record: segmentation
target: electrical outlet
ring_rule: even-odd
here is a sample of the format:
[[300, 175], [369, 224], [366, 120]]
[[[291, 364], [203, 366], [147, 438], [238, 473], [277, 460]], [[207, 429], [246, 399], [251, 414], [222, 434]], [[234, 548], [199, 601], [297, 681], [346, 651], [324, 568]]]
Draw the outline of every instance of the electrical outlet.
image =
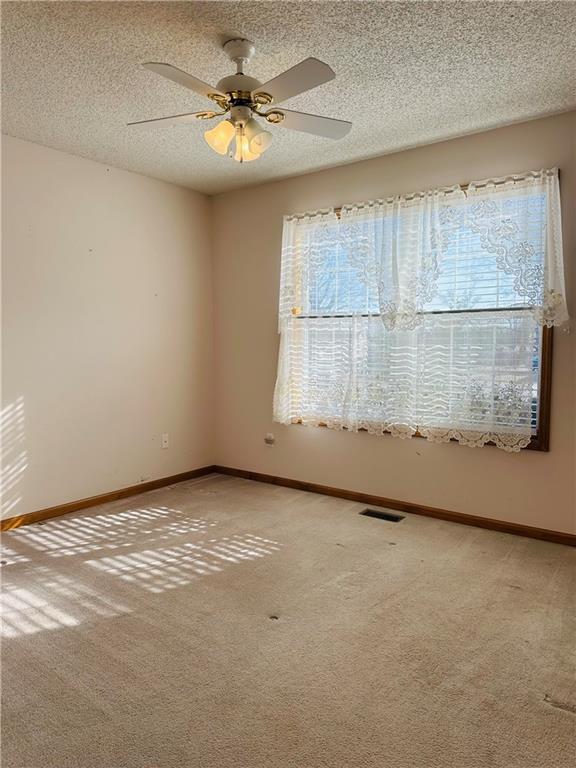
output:
[[161, 436], [161, 445], [162, 449], [167, 449], [169, 446], [169, 434], [164, 432]]
[[275, 444], [275, 439], [274, 434], [270, 433], [265, 434], [264, 443], [271, 446]]

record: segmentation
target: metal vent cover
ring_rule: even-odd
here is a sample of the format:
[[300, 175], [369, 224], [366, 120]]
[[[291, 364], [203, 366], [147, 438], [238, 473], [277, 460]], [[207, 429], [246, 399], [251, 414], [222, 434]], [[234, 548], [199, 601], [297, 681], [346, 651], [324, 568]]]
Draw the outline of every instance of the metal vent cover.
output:
[[365, 516], [385, 520], [385, 521], [397, 523], [403, 520], [405, 516], [400, 514], [395, 513], [387, 510], [380, 510], [367, 508], [362, 511], [358, 514]]

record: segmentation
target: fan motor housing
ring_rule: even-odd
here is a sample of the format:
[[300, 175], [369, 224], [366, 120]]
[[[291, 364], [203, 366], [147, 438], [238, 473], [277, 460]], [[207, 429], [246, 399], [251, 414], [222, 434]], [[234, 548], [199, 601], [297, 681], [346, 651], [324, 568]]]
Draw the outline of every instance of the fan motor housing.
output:
[[236, 92], [247, 92], [249, 93], [260, 87], [261, 83], [256, 79], [244, 74], [240, 73], [225, 77], [218, 82], [217, 87], [218, 90], [224, 93], [230, 94]]

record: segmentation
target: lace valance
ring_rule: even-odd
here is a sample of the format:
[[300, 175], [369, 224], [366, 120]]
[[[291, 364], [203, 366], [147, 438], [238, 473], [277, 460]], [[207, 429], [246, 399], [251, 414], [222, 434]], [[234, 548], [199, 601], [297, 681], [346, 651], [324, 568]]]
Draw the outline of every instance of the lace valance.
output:
[[[339, 218], [334, 210], [285, 218], [283, 243], [280, 318], [295, 314], [326, 314], [343, 311], [378, 314], [388, 328], [417, 326], [425, 312], [465, 309], [528, 308], [540, 325], [562, 325], [568, 318], [564, 286], [559, 188], [557, 168], [471, 183], [466, 188], [450, 187], [342, 207]], [[348, 302], [342, 305], [342, 295], [348, 295]]]

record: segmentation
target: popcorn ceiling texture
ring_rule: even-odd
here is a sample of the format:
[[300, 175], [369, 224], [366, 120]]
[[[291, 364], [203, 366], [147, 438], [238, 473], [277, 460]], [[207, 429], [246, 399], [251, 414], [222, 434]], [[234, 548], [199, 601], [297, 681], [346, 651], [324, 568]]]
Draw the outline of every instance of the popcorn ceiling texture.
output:
[[[14, 136], [211, 194], [327, 167], [574, 108], [576, 104], [576, 2], [283, 2], [2, 2], [3, 132]], [[202, 141], [206, 123], [144, 129], [128, 129], [127, 122], [208, 108], [209, 101], [138, 66], [146, 60], [167, 61], [212, 84], [234, 70], [220, 45], [233, 36], [246, 36], [258, 46], [248, 72], [263, 82], [311, 55], [328, 62], [338, 74], [336, 80], [285, 103], [288, 108], [350, 120], [355, 124], [349, 136], [337, 142], [273, 127], [273, 147], [258, 161], [242, 166], [216, 154]]]

